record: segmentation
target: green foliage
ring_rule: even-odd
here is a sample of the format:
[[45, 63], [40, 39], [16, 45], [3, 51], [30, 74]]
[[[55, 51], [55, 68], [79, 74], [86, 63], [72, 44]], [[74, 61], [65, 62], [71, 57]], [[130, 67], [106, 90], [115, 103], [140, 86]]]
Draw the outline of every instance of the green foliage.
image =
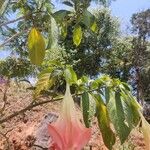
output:
[[[30, 64], [29, 60], [18, 58], [9, 57], [4, 60], [1, 60], [0, 63], [0, 74], [3, 76], [10, 78], [16, 78], [14, 77], [20, 78], [24, 78], [30, 76], [35, 76], [36, 72], [34, 69], [36, 68], [34, 66]], [[32, 69], [32, 73], [31, 71]]]
[[[111, 56], [112, 46], [115, 41], [116, 41], [116, 37], [118, 36], [118, 24], [117, 19], [112, 17], [109, 12], [108, 9], [102, 9], [96, 11], [90, 12], [86, 10], [83, 11], [83, 16], [80, 15], [80, 19], [76, 21], [76, 20], [73, 20], [71, 24], [67, 24], [67, 36], [59, 41], [64, 47], [66, 51], [67, 56], [67, 63], [71, 64], [78, 75], [80, 76], [84, 75], [95, 76], [101, 72], [105, 72], [103, 71], [108, 69], [104, 65], [106, 64], [102, 61], [107, 61], [107, 57]], [[72, 40], [74, 27], [76, 26], [76, 22], [82, 27], [82, 41], [78, 47], [77, 48]]]

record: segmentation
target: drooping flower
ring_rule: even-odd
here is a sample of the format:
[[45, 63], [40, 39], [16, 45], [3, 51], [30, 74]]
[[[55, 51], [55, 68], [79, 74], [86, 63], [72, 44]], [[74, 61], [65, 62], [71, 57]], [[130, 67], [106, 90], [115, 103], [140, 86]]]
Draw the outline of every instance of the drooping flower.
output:
[[150, 125], [146, 120], [141, 112], [139, 112], [142, 122], [142, 127], [141, 127], [143, 134], [146, 148], [146, 150], [150, 150]]
[[60, 116], [56, 122], [51, 124], [49, 124], [48, 129], [49, 133], [52, 138], [53, 142], [50, 146], [50, 150], [81, 150], [87, 143], [90, 139], [91, 135], [91, 129], [89, 128], [85, 128], [81, 123], [77, 117], [75, 112], [75, 105], [70, 92], [70, 88], [67, 84], [66, 91], [63, 101], [62, 108]]

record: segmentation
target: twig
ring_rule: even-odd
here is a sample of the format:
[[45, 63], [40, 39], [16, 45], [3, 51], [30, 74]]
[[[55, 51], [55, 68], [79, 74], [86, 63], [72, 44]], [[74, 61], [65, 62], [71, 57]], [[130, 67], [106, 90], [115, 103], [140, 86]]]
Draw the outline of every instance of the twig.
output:
[[24, 19], [29, 16], [33, 14], [40, 13], [45, 13], [43, 12], [48, 13], [44, 11], [36, 11], [38, 12], [29, 13], [16, 19], [11, 20], [0, 24], [0, 27], [5, 26], [7, 25], [18, 21]]
[[2, 114], [5, 109], [7, 101], [7, 94], [9, 83], [9, 77], [6, 82], [4, 92], [3, 91], [4, 95], [3, 93], [3, 99], [2, 99], [4, 104], [3, 105], [1, 109], [0, 108], [0, 112], [1, 116]]
[[[10, 115], [2, 119], [0, 119], [0, 124], [1, 124], [13, 118], [14, 117], [18, 116], [20, 114], [30, 110], [35, 107], [39, 106], [40, 105], [46, 104], [46, 103], [58, 101], [63, 99], [63, 97], [59, 98], [54, 98], [56, 99], [52, 98], [44, 101], [39, 102], [33, 101], [25, 108], [20, 110], [21, 111], [17, 111]], [[84, 93], [80, 93], [78, 94], [74, 94], [71, 96], [75, 97], [77, 95], [81, 95]], [[93, 90], [89, 90], [89, 92], [96, 91], [97, 89]]]
[[[0, 23], [0, 27], [5, 26], [12, 23], [16, 22], [25, 18], [27, 15], [26, 16], [22, 16], [16, 19], [8, 21], [9, 22], [5, 22], [1, 24]], [[28, 13], [28, 15], [29, 15], [29, 14]]]
[[22, 109], [19, 111], [17, 111], [10, 115], [2, 119], [0, 119], [0, 124], [1, 124], [13, 118], [14, 117], [18, 116], [20, 114], [30, 110], [33, 108], [38, 106], [41, 105], [51, 102], [53, 102], [58, 101], [63, 99], [61, 98], [57, 98], [59, 99], [51, 99], [40, 102], [31, 102], [26, 108]]
[[19, 32], [15, 34], [11, 37], [7, 39], [1, 44], [0, 45], [0, 49], [2, 47], [9, 42], [21, 34], [28, 32], [28, 30], [24, 30], [23, 32]]

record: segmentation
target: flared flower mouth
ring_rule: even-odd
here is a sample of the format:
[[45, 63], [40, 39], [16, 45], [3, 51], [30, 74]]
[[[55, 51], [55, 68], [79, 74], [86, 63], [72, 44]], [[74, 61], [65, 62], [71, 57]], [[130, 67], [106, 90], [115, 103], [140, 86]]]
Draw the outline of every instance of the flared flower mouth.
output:
[[66, 91], [63, 101], [62, 108], [60, 116], [56, 122], [48, 125], [48, 131], [51, 137], [52, 137], [53, 143], [50, 144], [50, 150], [80, 150], [87, 144], [90, 139], [91, 135], [91, 129], [89, 128], [85, 128], [81, 122], [79, 120], [76, 115], [75, 106], [73, 99], [70, 92], [70, 88], [67, 84]]

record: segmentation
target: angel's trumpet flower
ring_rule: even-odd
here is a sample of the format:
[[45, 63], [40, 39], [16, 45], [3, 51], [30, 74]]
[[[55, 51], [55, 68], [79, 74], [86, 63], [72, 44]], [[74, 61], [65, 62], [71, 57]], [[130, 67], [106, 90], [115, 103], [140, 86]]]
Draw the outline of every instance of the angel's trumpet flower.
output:
[[90, 139], [91, 135], [91, 129], [89, 128], [85, 128], [81, 123], [77, 117], [75, 109], [75, 105], [72, 97], [70, 92], [70, 88], [67, 84], [66, 91], [63, 101], [62, 110], [60, 116], [56, 122], [48, 125], [48, 131], [53, 141], [53, 142], [50, 146], [50, 150], [81, 150], [87, 143]]

